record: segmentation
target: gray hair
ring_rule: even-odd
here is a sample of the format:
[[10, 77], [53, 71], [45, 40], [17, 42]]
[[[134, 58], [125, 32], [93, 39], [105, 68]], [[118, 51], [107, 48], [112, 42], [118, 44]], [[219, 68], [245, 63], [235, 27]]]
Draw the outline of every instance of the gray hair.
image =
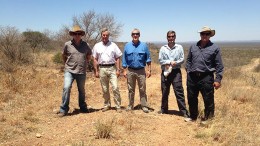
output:
[[107, 31], [110, 36], [110, 33], [108, 29], [107, 28], [103, 28], [101, 31], [101, 35], [105, 32]]
[[172, 30], [169, 30], [167, 33], [167, 37], [170, 33], [171, 35], [173, 33], [176, 37], [176, 32]]

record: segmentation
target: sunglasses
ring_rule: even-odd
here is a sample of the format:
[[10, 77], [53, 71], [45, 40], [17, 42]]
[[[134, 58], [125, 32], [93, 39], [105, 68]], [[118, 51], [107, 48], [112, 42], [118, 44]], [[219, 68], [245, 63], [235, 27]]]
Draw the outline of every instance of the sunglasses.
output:
[[139, 37], [140, 33], [132, 33], [132, 36], [137, 35], [138, 35]]
[[73, 33], [73, 35], [76, 35], [74, 36], [78, 35], [82, 35], [82, 33]]
[[204, 36], [202, 35], [210, 36], [211, 33], [210, 32], [204, 33], [206, 32], [201, 32], [200, 35]]
[[172, 36], [167, 36], [167, 38], [174, 38], [175, 36], [176, 35]]

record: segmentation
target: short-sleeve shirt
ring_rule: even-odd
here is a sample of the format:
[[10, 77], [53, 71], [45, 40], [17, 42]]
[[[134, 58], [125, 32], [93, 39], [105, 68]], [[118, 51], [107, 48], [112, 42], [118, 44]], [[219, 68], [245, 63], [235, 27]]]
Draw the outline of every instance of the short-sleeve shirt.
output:
[[81, 40], [80, 44], [78, 47], [73, 40], [66, 42], [64, 47], [63, 50], [63, 54], [67, 56], [67, 59], [65, 63], [65, 71], [67, 71], [76, 74], [84, 74], [86, 73], [87, 61], [87, 56], [92, 54], [92, 52], [90, 48], [86, 42]]
[[105, 44], [102, 42], [97, 43], [93, 48], [93, 52], [92, 56], [97, 59], [99, 65], [100, 64], [115, 64], [116, 60], [116, 58], [120, 58], [118, 57], [122, 56], [122, 52], [121, 51], [116, 44], [110, 41], [106, 44]]

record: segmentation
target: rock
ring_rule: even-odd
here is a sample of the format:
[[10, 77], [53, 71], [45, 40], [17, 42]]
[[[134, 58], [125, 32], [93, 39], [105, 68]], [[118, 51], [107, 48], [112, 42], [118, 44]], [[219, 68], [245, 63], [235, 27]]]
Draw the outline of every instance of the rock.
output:
[[41, 138], [43, 136], [39, 133], [37, 133], [36, 136], [37, 138]]

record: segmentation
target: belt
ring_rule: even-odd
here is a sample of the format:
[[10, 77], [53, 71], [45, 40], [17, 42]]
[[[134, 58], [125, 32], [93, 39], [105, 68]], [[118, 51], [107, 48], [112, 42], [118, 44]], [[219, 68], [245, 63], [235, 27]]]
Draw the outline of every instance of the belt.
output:
[[105, 66], [114, 66], [116, 64], [99, 64], [100, 67]]
[[191, 74], [196, 76], [199, 77], [213, 74], [213, 72], [191, 72]]
[[144, 69], [144, 67], [138, 68], [127, 67], [129, 68], [127, 69], [137, 70]]

